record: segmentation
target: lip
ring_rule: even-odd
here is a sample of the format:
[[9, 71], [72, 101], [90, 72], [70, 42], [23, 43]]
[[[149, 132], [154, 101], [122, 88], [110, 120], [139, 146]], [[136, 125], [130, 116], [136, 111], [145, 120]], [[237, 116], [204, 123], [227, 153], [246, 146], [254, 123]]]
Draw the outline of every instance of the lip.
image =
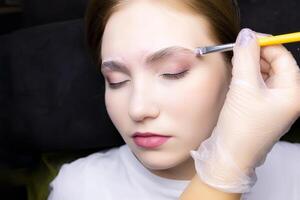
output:
[[141, 133], [137, 132], [132, 136], [133, 138], [133, 140], [137, 146], [144, 148], [156, 148], [160, 146], [166, 142], [172, 136], [166, 136], [154, 133], [148, 133], [150, 132], [145, 133]]
[[143, 137], [157, 136], [166, 137], [170, 137], [168, 136], [156, 133], [147, 132], [141, 133], [143, 132], [135, 132], [132, 137], [138, 137], [136, 136]]

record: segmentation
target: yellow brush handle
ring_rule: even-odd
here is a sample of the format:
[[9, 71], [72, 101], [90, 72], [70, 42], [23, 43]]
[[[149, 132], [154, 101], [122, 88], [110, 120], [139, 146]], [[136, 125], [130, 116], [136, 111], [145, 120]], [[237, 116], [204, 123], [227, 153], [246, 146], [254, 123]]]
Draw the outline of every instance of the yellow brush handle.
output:
[[275, 45], [279, 44], [295, 42], [300, 41], [300, 32], [294, 32], [296, 33], [282, 34], [284, 35], [271, 36], [263, 37], [258, 39], [259, 41], [260, 46]]

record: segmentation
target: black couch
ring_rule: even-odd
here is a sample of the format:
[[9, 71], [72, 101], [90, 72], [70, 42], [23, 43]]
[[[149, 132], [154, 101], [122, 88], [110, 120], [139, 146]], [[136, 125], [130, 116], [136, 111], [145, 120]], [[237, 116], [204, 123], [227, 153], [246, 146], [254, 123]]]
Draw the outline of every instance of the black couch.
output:
[[[124, 144], [124, 142], [111, 122], [106, 112], [104, 104], [104, 89], [103, 80], [96, 66], [91, 60], [84, 42], [83, 23], [82, 18], [56, 22], [58, 15], [53, 14], [54, 19], [41, 17], [32, 24], [46, 24], [16, 31], [9, 34], [0, 36], [0, 194], [10, 194], [10, 199], [25, 199], [28, 195], [30, 200], [45, 199], [45, 193], [40, 194], [41, 186], [45, 192], [48, 183], [55, 176], [58, 169], [61, 164], [96, 151]], [[289, 0], [290, 4], [286, 2], [266, 0], [268, 1], [240, 1], [243, 21], [243, 27], [249, 27], [261, 32], [276, 34], [287, 32], [300, 31], [298, 12], [290, 12], [290, 6], [296, 10], [300, 8], [299, 3]], [[300, 142], [299, 130], [300, 124], [299, 119], [288, 133], [281, 140]], [[300, 64], [299, 44], [286, 45], [293, 53]], [[272, 5], [273, 9], [265, 9]], [[282, 20], [276, 20], [279, 15]], [[59, 19], [66, 20], [67, 16]], [[69, 18], [73, 18], [77, 15], [73, 15]], [[28, 26], [28, 20], [32, 15], [26, 20]]]
[[[103, 78], [89, 56], [84, 42], [83, 19], [74, 20], [50, 24], [17, 31], [0, 37], [1, 48], [0, 53], [0, 111], [0, 185], [5, 185], [7, 191], [7, 181], [15, 183], [21, 181], [24, 185], [28, 180], [28, 173], [31, 177], [35, 172], [27, 169], [39, 169], [43, 155], [51, 154], [53, 160], [53, 153], [63, 155], [67, 161], [88, 153], [124, 144], [124, 142], [111, 122], [106, 112], [104, 104], [104, 91]], [[21, 169], [25, 169], [26, 173], [20, 174], [22, 178], [10, 175]], [[65, 155], [70, 155], [67, 159]]]

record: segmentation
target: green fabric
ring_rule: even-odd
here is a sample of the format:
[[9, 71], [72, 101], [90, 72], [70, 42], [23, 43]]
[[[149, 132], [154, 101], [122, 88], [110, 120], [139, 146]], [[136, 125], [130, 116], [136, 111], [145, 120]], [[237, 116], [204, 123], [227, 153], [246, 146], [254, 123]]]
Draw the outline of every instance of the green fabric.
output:
[[35, 168], [29, 169], [0, 169], [0, 182], [1, 182], [14, 187], [17, 186], [26, 187], [27, 193], [27, 200], [46, 200], [49, 194], [49, 185], [52, 180], [56, 177], [60, 168], [62, 164], [70, 162], [78, 158], [92, 153], [93, 152], [77, 153], [63, 153], [46, 153], [41, 155], [39, 164]]
[[60, 168], [64, 163], [68, 163], [78, 158], [90, 153], [91, 152], [87, 153], [76, 153], [78, 154], [70, 153], [55, 153], [43, 154], [41, 157], [40, 164], [37, 168], [32, 170], [29, 174], [27, 181], [28, 200], [46, 200], [49, 194], [49, 185], [52, 180], [56, 177]]
[[[37, 169], [32, 170], [29, 174], [29, 175], [26, 186], [27, 186], [28, 198], [28, 200], [46, 200], [49, 192], [49, 184], [57, 174], [61, 165], [67, 160], [62, 159], [57, 156], [44, 154], [45, 155], [42, 155], [40, 164]], [[53, 159], [53, 158], [57, 158], [58, 159]]]

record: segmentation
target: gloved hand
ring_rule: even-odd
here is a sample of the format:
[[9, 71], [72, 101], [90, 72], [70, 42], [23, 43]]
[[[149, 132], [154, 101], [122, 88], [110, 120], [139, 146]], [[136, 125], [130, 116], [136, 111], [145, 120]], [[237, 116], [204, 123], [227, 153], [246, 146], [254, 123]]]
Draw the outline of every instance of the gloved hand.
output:
[[[232, 60], [233, 67], [232, 72], [232, 80], [222, 109], [216, 126], [213, 131], [211, 137], [204, 141], [200, 146], [197, 151], [191, 151], [191, 154], [195, 161], [195, 165], [197, 173], [205, 183], [222, 191], [234, 193], [243, 193], [248, 192], [257, 180], [255, 168], [263, 164], [268, 153], [279, 139], [285, 134], [300, 115], [300, 71], [294, 58], [282, 45], [264, 47], [260, 48], [257, 41], [257, 34], [249, 29], [243, 29], [238, 36], [234, 50], [234, 56]], [[263, 72], [264, 76], [260, 73]]]

